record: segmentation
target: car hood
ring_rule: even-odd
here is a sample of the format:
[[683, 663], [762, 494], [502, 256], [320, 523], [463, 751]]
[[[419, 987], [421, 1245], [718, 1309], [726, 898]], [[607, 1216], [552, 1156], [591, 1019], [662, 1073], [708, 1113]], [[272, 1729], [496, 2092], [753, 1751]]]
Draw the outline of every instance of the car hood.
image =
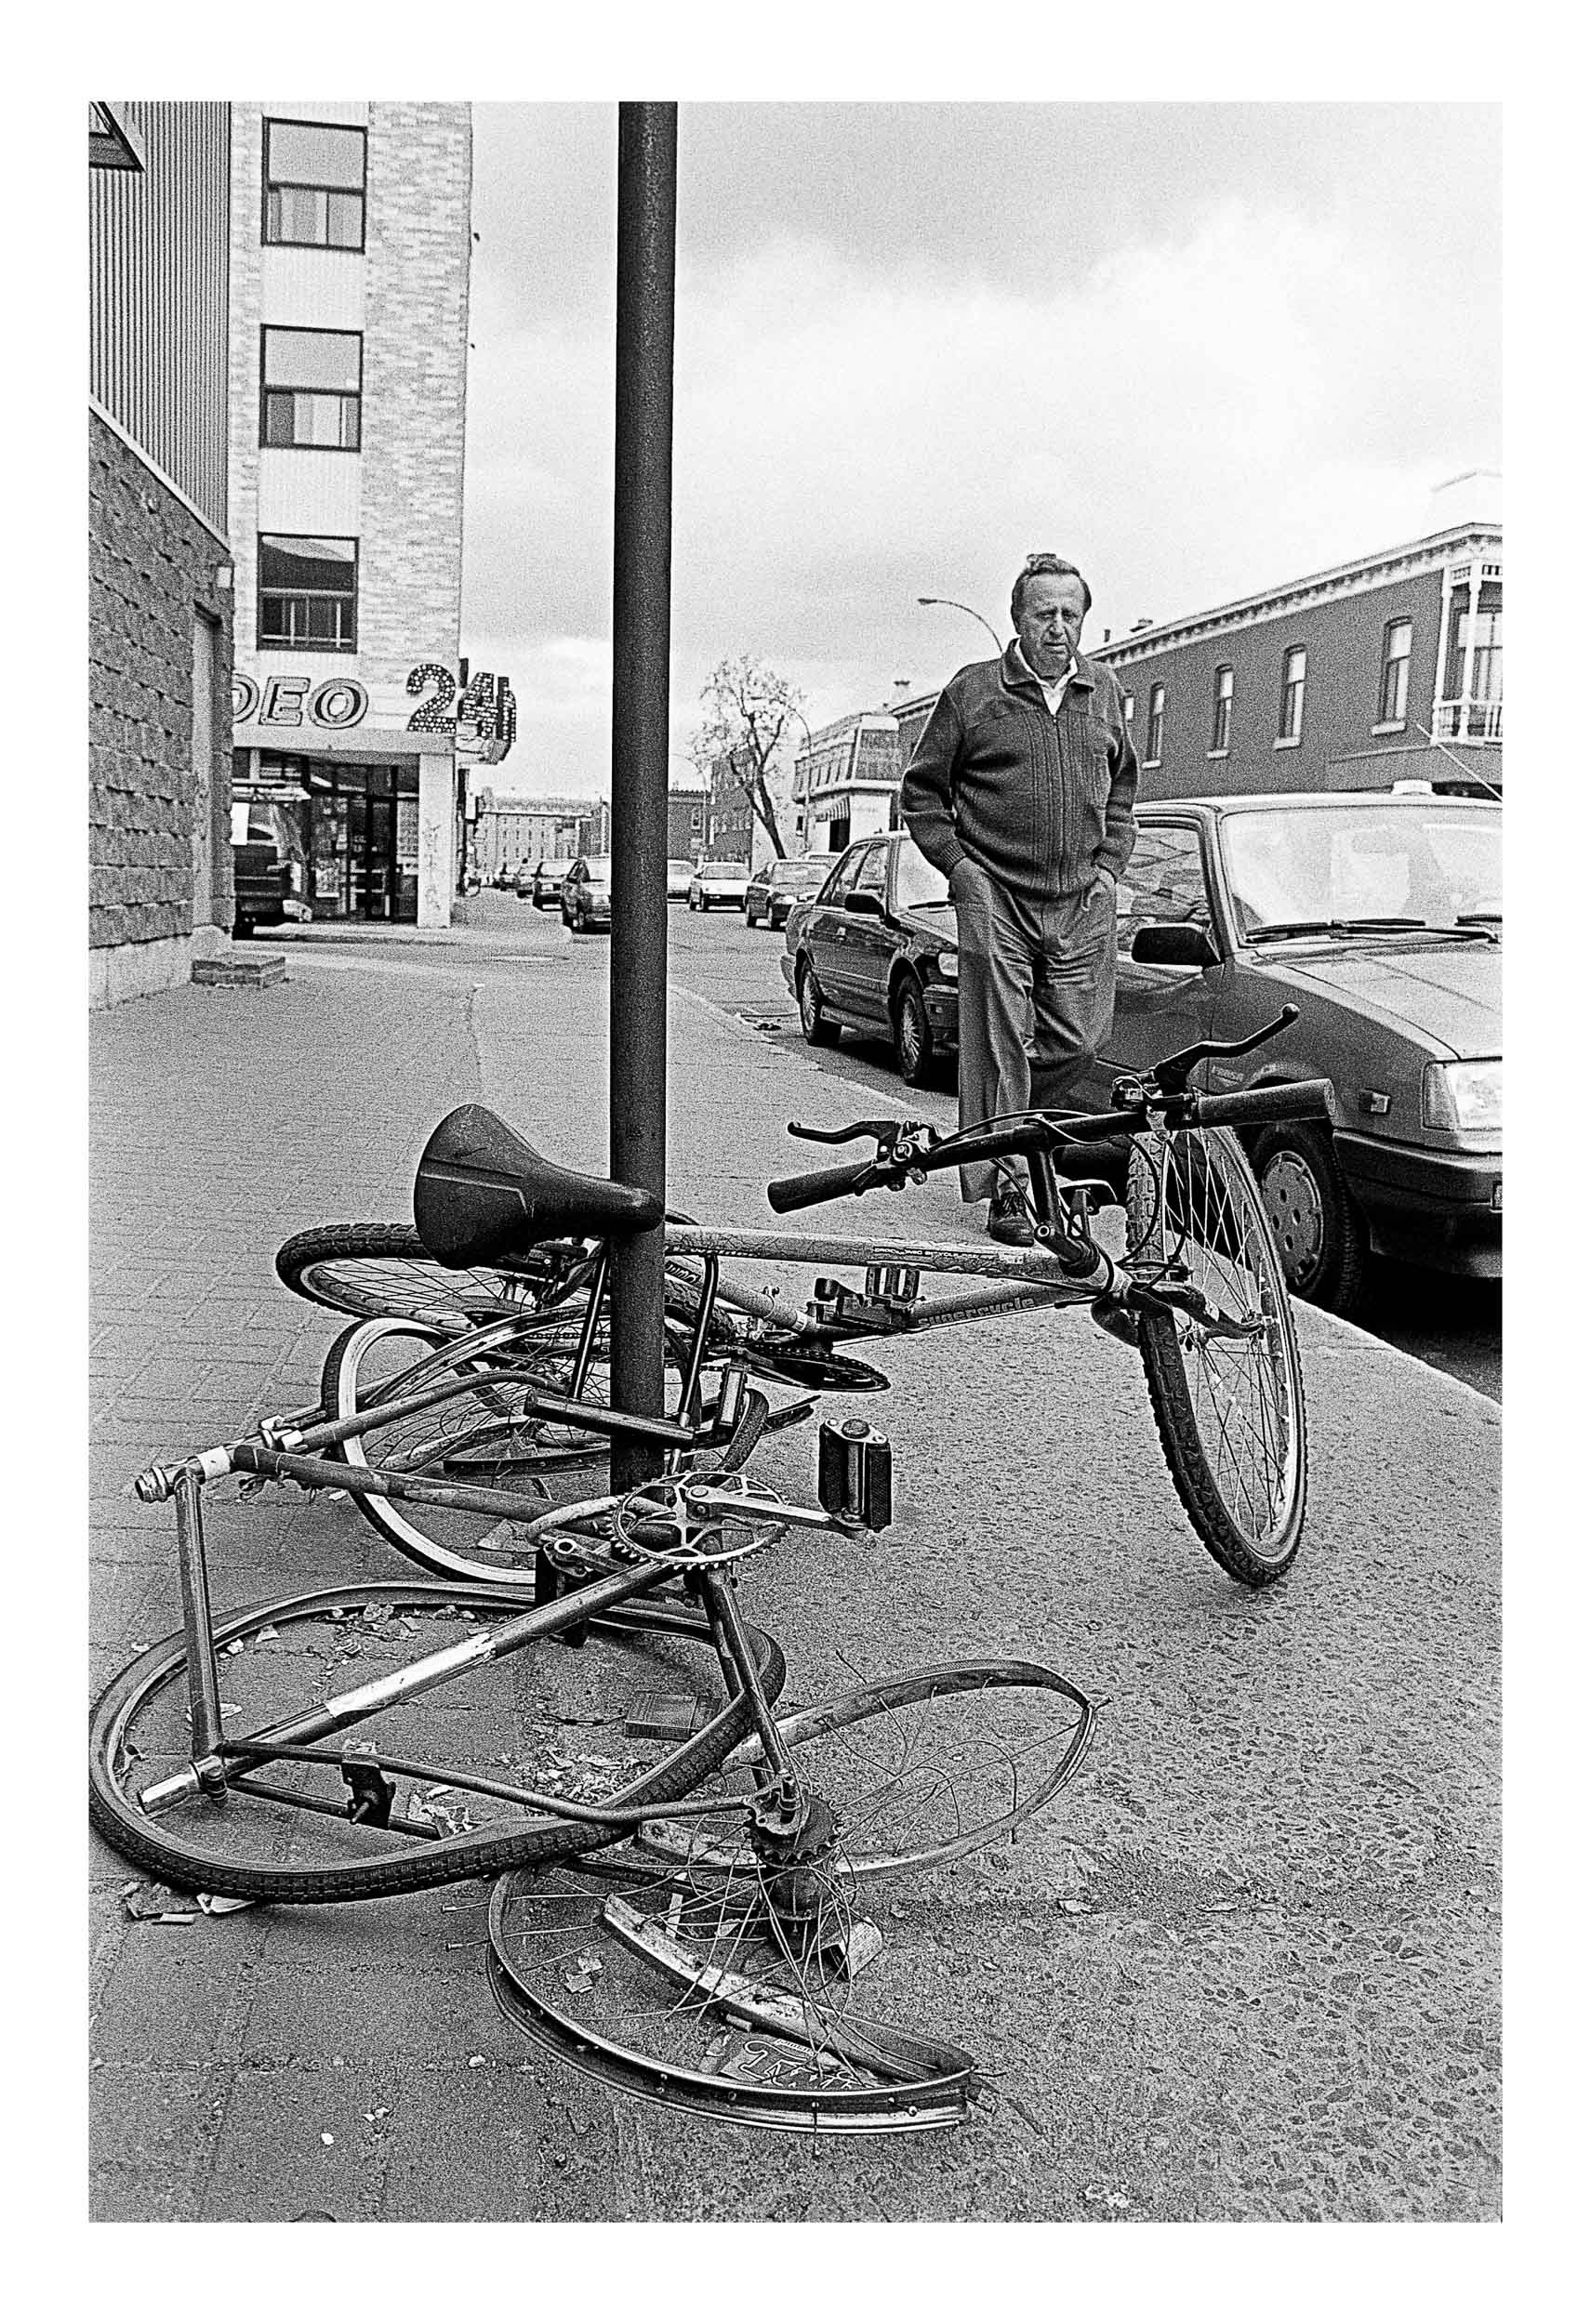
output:
[[1463, 1057], [1502, 1054], [1501, 946], [1457, 941], [1450, 943], [1395, 944], [1346, 955], [1341, 950], [1308, 957], [1279, 957], [1267, 949], [1263, 964], [1277, 979], [1370, 1009]]

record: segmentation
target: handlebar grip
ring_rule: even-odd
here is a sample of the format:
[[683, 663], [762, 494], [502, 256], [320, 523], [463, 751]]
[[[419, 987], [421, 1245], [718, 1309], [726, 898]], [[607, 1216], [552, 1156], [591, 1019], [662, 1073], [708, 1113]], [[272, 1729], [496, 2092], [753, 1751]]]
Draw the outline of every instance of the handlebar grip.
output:
[[1223, 1096], [1199, 1098], [1193, 1109], [1193, 1119], [1200, 1126], [1233, 1126], [1310, 1118], [1329, 1118], [1333, 1084], [1324, 1078], [1267, 1086]]
[[766, 1197], [774, 1212], [782, 1213], [815, 1205], [842, 1195], [861, 1193], [870, 1182], [875, 1165], [871, 1159], [859, 1163], [855, 1161], [814, 1172], [799, 1174], [769, 1182]]

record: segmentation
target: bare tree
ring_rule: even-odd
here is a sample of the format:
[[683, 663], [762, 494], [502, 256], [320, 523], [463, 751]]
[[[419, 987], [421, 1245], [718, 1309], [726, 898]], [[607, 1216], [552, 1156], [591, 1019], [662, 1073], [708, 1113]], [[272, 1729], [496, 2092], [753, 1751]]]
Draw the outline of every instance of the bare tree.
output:
[[787, 852], [779, 828], [775, 793], [777, 772], [775, 762], [788, 727], [803, 707], [800, 693], [769, 665], [745, 653], [723, 660], [711, 671], [701, 692], [702, 722], [693, 741], [691, 755], [699, 762], [729, 758], [736, 783], [767, 834], [776, 856], [783, 859]]

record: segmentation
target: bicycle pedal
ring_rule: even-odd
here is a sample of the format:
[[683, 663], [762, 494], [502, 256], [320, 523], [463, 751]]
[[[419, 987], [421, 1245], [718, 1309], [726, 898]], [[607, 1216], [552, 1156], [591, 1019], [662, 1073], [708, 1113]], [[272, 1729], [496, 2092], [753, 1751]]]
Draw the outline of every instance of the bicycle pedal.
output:
[[707, 1710], [697, 1697], [657, 1693], [638, 1698], [626, 1717], [624, 1733], [630, 1737], [663, 1740], [684, 1740], [707, 1725]]

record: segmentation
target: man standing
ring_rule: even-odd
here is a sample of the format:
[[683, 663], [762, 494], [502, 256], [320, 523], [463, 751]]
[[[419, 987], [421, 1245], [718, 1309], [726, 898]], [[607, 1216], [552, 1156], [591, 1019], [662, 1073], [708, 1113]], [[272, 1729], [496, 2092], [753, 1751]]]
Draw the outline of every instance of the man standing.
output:
[[[1057, 1106], [1092, 1062], [1111, 1025], [1115, 995], [1115, 885], [1133, 853], [1137, 763], [1116, 677], [1077, 651], [1092, 592], [1077, 567], [1049, 553], [1028, 557], [1011, 594], [1014, 638], [1001, 658], [961, 668], [942, 692], [902, 783], [901, 813], [921, 853], [947, 876], [958, 916], [960, 1121], [964, 1126], [1033, 1106]], [[989, 1200], [988, 1233], [999, 1242], [1033, 1242], [1024, 1166], [1014, 1158], [961, 1170], [963, 1200]]]

